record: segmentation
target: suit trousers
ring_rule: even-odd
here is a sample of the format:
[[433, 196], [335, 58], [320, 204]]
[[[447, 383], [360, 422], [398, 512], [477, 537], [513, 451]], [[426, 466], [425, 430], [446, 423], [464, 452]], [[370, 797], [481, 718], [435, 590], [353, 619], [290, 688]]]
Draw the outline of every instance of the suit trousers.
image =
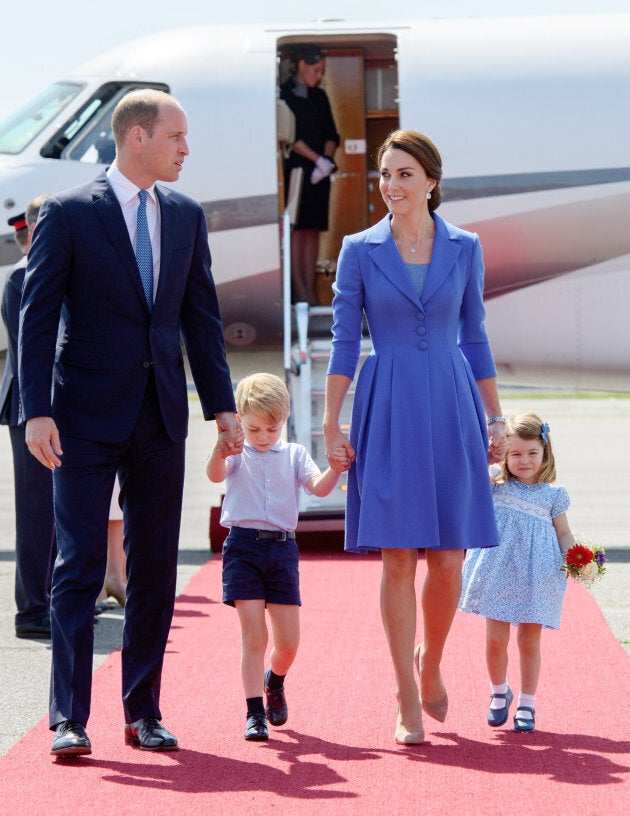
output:
[[16, 535], [15, 551], [16, 555], [15, 588], [15, 600], [17, 609], [15, 624], [33, 623], [49, 613], [49, 594], [51, 571], [55, 550], [55, 541], [53, 503], [53, 482], [51, 472], [32, 455], [26, 446], [24, 426], [9, 426], [13, 460], [15, 503]]
[[66, 719], [86, 724], [90, 715], [94, 625], [94, 604], [103, 584], [106, 564], [108, 516], [115, 476], [119, 475], [124, 522], [124, 544], [127, 557], [127, 589], [122, 651], [122, 691], [125, 723], [147, 716], [162, 718], [159, 705], [162, 664], [174, 607], [185, 460], [185, 441], [174, 443], [164, 429], [153, 377], [150, 373], [142, 407], [130, 438], [113, 444], [61, 436], [62, 464], [54, 473], [54, 492], [58, 553], [53, 573], [51, 595], [52, 664], [50, 696], [50, 729]]

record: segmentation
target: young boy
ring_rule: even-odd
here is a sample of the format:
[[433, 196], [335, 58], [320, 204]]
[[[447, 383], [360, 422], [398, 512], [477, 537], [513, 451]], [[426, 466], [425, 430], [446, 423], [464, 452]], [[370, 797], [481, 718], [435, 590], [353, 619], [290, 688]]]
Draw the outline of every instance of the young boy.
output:
[[[228, 449], [226, 435], [221, 433], [208, 461], [206, 472], [212, 482], [226, 481], [226, 492], [222, 508], [221, 524], [231, 529], [223, 547], [223, 602], [236, 607], [242, 631], [242, 676], [247, 706], [246, 740], [261, 741], [268, 740], [267, 718], [275, 727], [287, 722], [288, 710], [284, 690], [284, 679], [295, 657], [299, 642], [299, 607], [301, 603], [299, 589], [298, 552], [294, 531], [298, 517], [300, 485], [316, 496], [328, 495], [349, 465], [343, 449], [336, 451], [335, 467], [321, 472], [303, 445], [283, 442], [280, 437], [289, 412], [289, 393], [281, 379], [271, 374], [258, 373], [241, 380], [235, 394], [237, 410], [244, 434], [244, 443]], [[264, 659], [268, 640], [265, 607], [270, 615], [273, 639], [269, 668], [264, 673]], [[266, 698], [266, 707], [262, 698], [263, 685]]]

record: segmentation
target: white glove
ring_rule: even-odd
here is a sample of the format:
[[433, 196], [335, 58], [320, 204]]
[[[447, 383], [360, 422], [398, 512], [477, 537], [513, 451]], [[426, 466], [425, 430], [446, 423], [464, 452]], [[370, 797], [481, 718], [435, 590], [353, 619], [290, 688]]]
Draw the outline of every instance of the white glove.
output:
[[317, 161], [311, 175], [310, 180], [312, 184], [316, 184], [328, 176], [336, 170], [337, 166], [334, 161], [329, 158], [324, 156], [320, 156]]

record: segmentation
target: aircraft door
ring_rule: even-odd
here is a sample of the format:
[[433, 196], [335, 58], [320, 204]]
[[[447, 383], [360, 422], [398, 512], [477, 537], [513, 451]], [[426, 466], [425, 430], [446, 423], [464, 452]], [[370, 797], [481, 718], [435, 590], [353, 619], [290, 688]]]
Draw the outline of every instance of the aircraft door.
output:
[[326, 57], [326, 72], [323, 85], [329, 98], [341, 141], [334, 158], [339, 168], [332, 178], [329, 217], [329, 229], [320, 235], [319, 258], [321, 264], [328, 263], [334, 270], [344, 235], [364, 229], [368, 223], [365, 105], [363, 52], [359, 49], [328, 49]]

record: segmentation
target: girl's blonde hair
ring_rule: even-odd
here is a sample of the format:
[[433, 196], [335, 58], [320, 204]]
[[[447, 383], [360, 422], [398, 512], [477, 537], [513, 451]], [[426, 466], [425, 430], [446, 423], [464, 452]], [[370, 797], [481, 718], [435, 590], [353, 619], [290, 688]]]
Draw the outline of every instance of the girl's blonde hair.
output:
[[[540, 419], [535, 413], [522, 413], [508, 419], [506, 429], [507, 437], [516, 436], [524, 440], [538, 440], [542, 442], [544, 448], [542, 465], [536, 479], [536, 483], [553, 482], [556, 478], [556, 471], [555, 462], [549, 430], [549, 426]], [[501, 473], [497, 480], [498, 484], [515, 478], [508, 469], [507, 456], [501, 464]]]
[[288, 390], [284, 382], [277, 376], [266, 373], [256, 373], [243, 378], [238, 384], [235, 394], [235, 400], [238, 413], [242, 415], [248, 411], [253, 411], [259, 414], [269, 421], [276, 422], [284, 421], [288, 416], [290, 408], [290, 398]]

